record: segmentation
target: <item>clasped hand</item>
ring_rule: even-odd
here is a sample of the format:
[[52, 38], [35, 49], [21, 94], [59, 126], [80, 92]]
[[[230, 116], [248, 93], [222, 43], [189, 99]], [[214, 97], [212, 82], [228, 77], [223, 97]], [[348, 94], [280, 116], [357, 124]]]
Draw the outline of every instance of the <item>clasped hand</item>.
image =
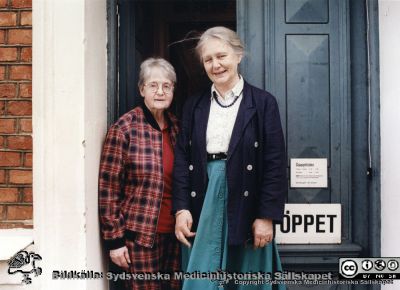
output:
[[190, 242], [186, 239], [189, 238], [194, 237], [196, 233], [191, 231], [192, 226], [193, 222], [192, 216], [189, 210], [179, 210], [176, 215], [175, 234], [177, 239], [185, 245], [189, 247], [191, 247], [191, 246]]
[[272, 219], [257, 219], [253, 222], [252, 231], [253, 229], [254, 244], [254, 248], [261, 248], [265, 246], [273, 240], [273, 224]]
[[120, 267], [125, 268], [125, 269], [129, 268], [129, 264], [131, 263], [127, 247], [125, 246], [122, 247], [117, 249], [111, 250], [110, 251], [110, 255], [111, 259], [113, 262], [114, 263]]

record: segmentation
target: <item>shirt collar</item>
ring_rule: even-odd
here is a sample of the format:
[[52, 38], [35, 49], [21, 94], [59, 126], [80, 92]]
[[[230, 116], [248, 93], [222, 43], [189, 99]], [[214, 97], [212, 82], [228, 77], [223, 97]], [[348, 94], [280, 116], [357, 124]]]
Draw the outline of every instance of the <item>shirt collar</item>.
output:
[[164, 129], [169, 129], [172, 123], [168, 115], [167, 110], [164, 113], [166, 122], [164, 128], [160, 128], [157, 122], [152, 114], [145, 104], [143, 100], [140, 104], [144, 114], [146, 121], [155, 129], [159, 131], [161, 131]]
[[[239, 73], [239, 80], [232, 89], [225, 94], [225, 97], [232, 97], [240, 95], [242, 93], [244, 85], [244, 81], [242, 76]], [[216, 89], [214, 83], [211, 87], [211, 100], [213, 97], [214, 92], [218, 95], [216, 96], [222, 97]]]

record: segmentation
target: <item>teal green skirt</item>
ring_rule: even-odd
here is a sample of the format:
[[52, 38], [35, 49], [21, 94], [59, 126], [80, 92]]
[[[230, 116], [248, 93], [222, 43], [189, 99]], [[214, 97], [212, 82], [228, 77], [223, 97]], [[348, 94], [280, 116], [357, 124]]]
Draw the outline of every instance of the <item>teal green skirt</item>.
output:
[[219, 160], [208, 162], [207, 169], [209, 182], [195, 238], [191, 248], [182, 245], [182, 268], [191, 277], [183, 281], [183, 290], [205, 290], [209, 289], [250, 290], [258, 289], [262, 290], [285, 289], [285, 285], [271, 281], [275, 272], [282, 271], [279, 255], [274, 241], [263, 248], [254, 249], [252, 244], [240, 246], [228, 246], [227, 209], [228, 192], [227, 187], [225, 161]]

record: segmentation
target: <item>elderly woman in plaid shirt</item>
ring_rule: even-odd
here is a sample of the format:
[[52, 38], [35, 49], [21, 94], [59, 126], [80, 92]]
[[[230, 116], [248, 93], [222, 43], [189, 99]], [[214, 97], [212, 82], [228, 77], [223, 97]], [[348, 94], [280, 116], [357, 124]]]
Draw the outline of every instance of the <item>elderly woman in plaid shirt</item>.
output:
[[[139, 89], [144, 101], [142, 105], [137, 107], [125, 114], [109, 129], [103, 148], [100, 167], [99, 186], [99, 199], [100, 219], [103, 238], [108, 249], [112, 261], [119, 266], [133, 273], [171, 273], [179, 270], [179, 245], [173, 233], [175, 221], [171, 211], [171, 191], [174, 154], [173, 149], [178, 131], [177, 120], [168, 110], [173, 98], [173, 93], [176, 76], [174, 69], [170, 63], [160, 58], [149, 58], [141, 64], [139, 80]], [[179, 289], [179, 281], [135, 280], [127, 280], [129, 289]]]

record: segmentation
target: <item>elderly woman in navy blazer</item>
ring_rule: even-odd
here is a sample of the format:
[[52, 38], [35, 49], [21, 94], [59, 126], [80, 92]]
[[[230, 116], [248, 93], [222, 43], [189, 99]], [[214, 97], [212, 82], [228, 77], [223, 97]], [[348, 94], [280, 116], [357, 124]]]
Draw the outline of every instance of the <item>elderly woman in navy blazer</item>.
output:
[[[282, 220], [287, 186], [285, 145], [277, 102], [271, 94], [247, 83], [239, 73], [238, 68], [244, 53], [243, 44], [235, 32], [225, 27], [213, 27], [204, 32], [200, 38], [196, 50], [212, 85], [202, 93], [189, 99], [183, 110], [182, 125], [175, 151], [173, 190], [173, 210], [176, 216], [175, 235], [185, 246], [183, 250], [183, 271], [205, 273], [221, 271], [272, 273], [281, 269], [279, 255], [275, 246], [273, 224]], [[191, 279], [184, 281], [183, 289], [216, 289], [221, 281], [208, 279]], [[243, 289], [232, 281], [222, 281], [230, 284], [229, 289]], [[271, 289], [272, 285], [268, 283], [256, 286], [257, 289]]]

